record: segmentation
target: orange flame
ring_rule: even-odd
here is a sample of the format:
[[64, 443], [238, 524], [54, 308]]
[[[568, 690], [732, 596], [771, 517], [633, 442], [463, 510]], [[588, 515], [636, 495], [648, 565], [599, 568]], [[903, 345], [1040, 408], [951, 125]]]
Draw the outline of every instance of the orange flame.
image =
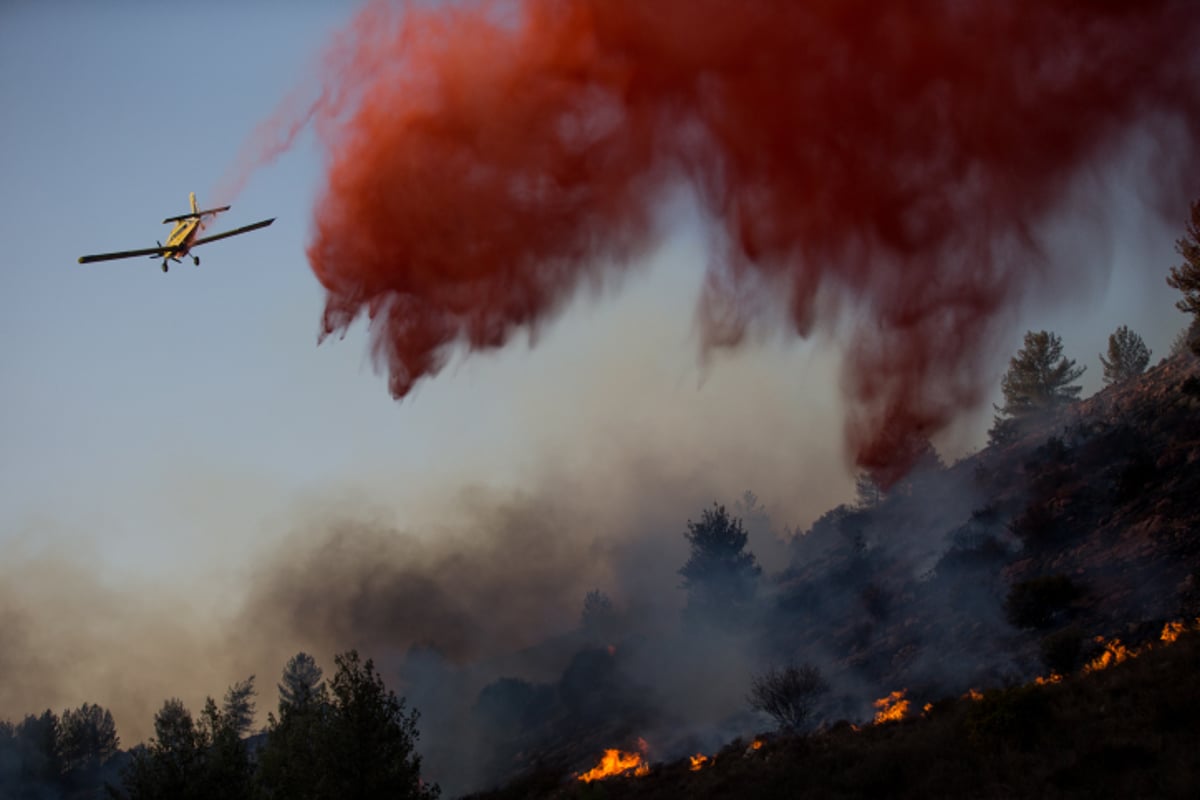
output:
[[874, 705], [878, 710], [875, 715], [874, 724], [878, 725], [883, 723], [902, 720], [907, 713], [911, 702], [903, 698], [908, 689], [902, 689], [891, 692], [888, 696], [874, 701]]
[[1106, 642], [1103, 636], [1096, 636], [1095, 642], [1104, 645], [1104, 650], [1083, 668], [1084, 673], [1099, 671], [1137, 656], [1140, 651], [1131, 651], [1122, 644], [1118, 638]]
[[967, 693], [963, 695], [963, 699], [969, 699], [977, 702], [983, 699], [984, 696], [982, 691], [974, 688], [970, 688]]
[[753, 750], [758, 750], [762, 748], [764, 744], [762, 740], [757, 739], [749, 746]]
[[690, 763], [690, 771], [698, 771], [702, 769], [709, 760], [709, 757], [701, 753], [697, 753], [696, 755], [689, 757]]
[[618, 749], [607, 749], [596, 767], [578, 776], [578, 780], [589, 783], [593, 781], [620, 775], [626, 775], [631, 772], [636, 777], [640, 777], [649, 773], [649, 765], [643, 761], [640, 754], [631, 752], [625, 752]]
[[932, 710], [934, 704], [928, 702], [923, 706], [922, 714], [927, 717]]
[[[1095, 642], [1104, 646], [1104, 650], [1081, 669], [1081, 673], [1085, 674], [1102, 670], [1138, 656], [1154, 647], [1154, 643], [1148, 643], [1142, 647], [1133, 649], [1128, 648], [1118, 639], [1107, 640], [1102, 636], [1096, 636]], [[1159, 638], [1164, 645], [1174, 644], [1184, 632], [1191, 630], [1200, 630], [1200, 617], [1191, 625], [1182, 620], [1167, 622], [1164, 626]], [[1034, 681], [1036, 685], [1045, 685], [1063, 681], [1063, 676], [1056, 672], [1052, 672], [1049, 677], [1037, 677]]]
[[1166, 623], [1160, 636], [1160, 640], [1169, 644], [1174, 643], [1186, 629], [1185, 623], [1181, 620]]

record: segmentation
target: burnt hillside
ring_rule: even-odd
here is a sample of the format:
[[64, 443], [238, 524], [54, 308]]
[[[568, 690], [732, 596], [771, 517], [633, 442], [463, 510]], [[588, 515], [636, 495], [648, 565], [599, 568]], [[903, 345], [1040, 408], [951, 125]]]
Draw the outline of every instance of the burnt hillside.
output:
[[[1156, 634], [1168, 619], [1200, 612], [1194, 596], [1200, 557], [1200, 431], [1195, 424], [1200, 406], [1200, 359], [1185, 356], [1165, 361], [1129, 385], [1109, 387], [1088, 400], [1074, 404], [1009, 446], [988, 448], [945, 469], [927, 469], [874, 507], [834, 509], [796, 541], [794, 566], [778, 580], [775, 605], [760, 636], [777, 653], [798, 647], [793, 631], [802, 630], [805, 651], [816, 641], [835, 656], [831, 668], [886, 692], [906, 686], [916, 696], [1029, 679], [1048, 671], [1044, 651], [1047, 638], [1075, 634], [1084, 644], [1099, 636], [1138, 640]], [[1083, 645], [1076, 661], [1089, 655]]]
[[1135, 797], [1193, 798], [1200, 783], [1200, 757], [1193, 744], [1200, 729], [1200, 680], [1194, 667], [1200, 657], [1200, 634], [1190, 633], [1169, 646], [1161, 642], [1140, 655], [1109, 668], [1046, 685], [1033, 684], [986, 691], [974, 697], [948, 697], [904, 721], [859, 726], [843, 723], [810, 737], [772, 737], [733, 741], [698, 765], [688, 758], [653, 764], [644, 776], [624, 775], [585, 784], [569, 774], [547, 770], [532, 773], [503, 789], [473, 796], [477, 800], [628, 798], [651, 800], [670, 798], [859, 798], [863, 797], [1050, 798]]
[[[848, 740], [850, 725], [870, 727], [878, 699], [902, 691], [911, 721], [927, 703], [942, 709], [969, 690], [1017, 687], [1057, 672], [1069, 677], [1114, 647], [1139, 648], [1157, 641], [1166, 622], [1200, 616], [1200, 358], [1184, 355], [1166, 360], [1129, 384], [1108, 387], [1091, 398], [1067, 406], [1007, 446], [987, 448], [948, 467], [931, 462], [880, 498], [831, 510], [793, 541], [790, 568], [766, 577], [756, 605], [743, 616], [738, 645], [758, 663], [817, 663], [832, 685], [813, 723], [820, 732], [810, 741], [784, 739], [773, 754], [776, 765], [754, 780], [755, 796], [783, 796], [802, 787], [804, 770], [815, 769], [826, 777], [825, 796], [856, 796], [856, 791], [891, 792], [838, 773], [859, 759], [883, 758], [882, 775], [910, 775], [897, 754], [925, 760], [956, 741], [980, 740], [969, 731], [1009, 722], [979, 721], [979, 711], [954, 711], [957, 728], [929, 727], [908, 745], [909, 722]], [[737, 796], [715, 773], [702, 784], [673, 785], [671, 775], [692, 782], [680, 740], [668, 745], [651, 738], [646, 761], [660, 761], [650, 776], [610, 786], [570, 786], [572, 777], [593, 765], [604, 747], [634, 748], [639, 731], [664, 729], [651, 697], [638, 695], [636, 674], [622, 669], [622, 654], [632, 647], [619, 639], [617, 654], [604, 662], [607, 679], [596, 686], [598, 704], [590, 724], [533, 721], [517, 734], [522, 746], [506, 754], [523, 796], [701, 796]], [[1036, 725], [1067, 728], [1080, 738], [1076, 761], [1053, 761], [1031, 769], [1028, 754], [989, 766], [962, 750], [963, 763], [982, 770], [996, 786], [978, 796], [1022, 794], [1026, 774], [1068, 783], [1093, 760], [1124, 764], [1138, 774], [1169, 757], [1157, 717], [1144, 715], [1137, 741], [1157, 741], [1147, 751], [1110, 738], [1100, 724], [1109, 679], [1090, 674], [1087, 687], [998, 695], [997, 719], [1034, 714]], [[1130, 681], [1159, 680], [1163, 673], [1195, 695], [1195, 677], [1181, 667], [1162, 667]], [[1149, 688], [1152, 702], [1165, 714], [1167, 689]], [[920, 797], [952, 787], [918, 781]], [[1054, 700], [1054, 692], [1082, 692], [1093, 699]], [[1171, 778], [1188, 784], [1196, 770]], [[758, 731], [768, 730], [771, 721], [760, 716]], [[867, 752], [878, 740], [884, 755]]]

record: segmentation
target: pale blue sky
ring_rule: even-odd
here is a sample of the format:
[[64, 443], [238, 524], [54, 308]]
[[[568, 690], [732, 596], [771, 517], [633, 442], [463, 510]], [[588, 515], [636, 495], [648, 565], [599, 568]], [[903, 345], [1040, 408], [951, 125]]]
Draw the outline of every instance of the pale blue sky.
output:
[[[294, 508], [324, 493], [346, 492], [394, 508], [423, 487], [485, 482], [518, 486], [545, 456], [588, 449], [595, 431], [642, 425], [649, 431], [675, 431], [649, 449], [760, 418], [760, 430], [738, 436], [784, 445], [797, 472], [771, 488], [729, 485], [730, 496], [754, 487], [802, 522], [833, 504], [850, 485], [841, 468], [827, 469], [840, 444], [834, 349], [778, 342], [716, 362], [706, 374], [697, 364], [692, 314], [704, 247], [688, 214], [648, 270], [635, 274], [617, 297], [580, 301], [531, 350], [520, 340], [505, 352], [452, 367], [398, 405], [369, 365], [361, 324], [344, 341], [315, 346], [323, 295], [304, 259], [311, 208], [320, 181], [320, 157], [310, 137], [254, 178], [213, 230], [276, 216], [271, 228], [200, 249], [203, 265], [180, 264], [164, 277], [150, 258], [78, 266], [82, 253], [149, 246], [168, 230], [158, 220], [185, 210], [188, 191], [196, 191], [202, 205], [253, 129], [311, 67], [330, 34], [351, 17], [356, 3], [13, 3], [0, 10], [0, 177], [0, 298], [0, 373], [4, 399], [0, 427], [0, 539], [11, 548], [78, 553], [112, 575], [182, 574], [226, 560], [229, 547], [266, 547], [289, 523]], [[1013, 322], [1012, 348], [995, 356], [997, 374], [1028, 326], [1062, 332], [1069, 355], [1088, 365], [1087, 393], [1099, 387], [1098, 354], [1114, 325], [1125, 321], [1143, 334], [1159, 359], [1183, 322], [1163, 281], [1181, 225], [1160, 229], [1129, 199], [1142, 177], [1133, 164], [1112, 174], [1110, 194], [1121, 207], [1093, 272], [1102, 276], [1088, 302], [1068, 309], [1035, 309]], [[767, 375], [794, 416], [781, 439], [775, 414], [757, 415], [737, 385]], [[959, 448], [977, 445], [991, 415], [988, 408], [963, 423]], [[653, 331], [631, 346], [621, 338], [640, 325]], [[827, 484], [805, 491], [808, 470]]]
[[0, 128], [3, 183], [0, 240], [6, 244], [0, 288], [8, 306], [0, 324], [5, 405], [0, 431], [4, 454], [0, 469], [5, 534], [50, 516], [69, 529], [95, 525], [115, 539], [142, 539], [134, 521], [145, 514], [150, 525], [171, 522], [146, 508], [171, 480], [202, 479], [205, 471], [291, 485], [318, 477], [323, 462], [305, 456], [312, 446], [298, 430], [321, 427], [319, 404], [282, 401], [282, 396], [308, 395], [319, 374], [304, 369], [303, 356], [312, 356], [321, 292], [304, 265], [302, 245], [318, 162], [304, 151], [253, 183], [213, 231], [275, 215], [273, 228], [201, 249], [203, 266], [178, 265], [165, 277], [149, 258], [78, 266], [81, 253], [150, 246], [168, 231], [158, 220], [186, 210], [189, 190], [203, 202], [253, 126], [297, 77], [332, 29], [352, 13], [353, 4], [95, 3], [10, 3], [0, 14], [0, 85], [7, 122]]

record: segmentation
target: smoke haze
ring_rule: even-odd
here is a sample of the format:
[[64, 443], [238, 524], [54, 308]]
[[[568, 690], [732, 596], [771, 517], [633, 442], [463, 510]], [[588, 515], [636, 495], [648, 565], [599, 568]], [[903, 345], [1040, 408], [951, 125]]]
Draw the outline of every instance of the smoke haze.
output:
[[[435, 452], [425, 478], [349, 465], [333, 483], [280, 511], [269, 484], [247, 488], [264, 494], [263, 502], [220, 491], [179, 463], [149, 487], [178, 506], [200, 542], [180, 541], [170, 529], [158, 535], [185, 554], [184, 574], [166, 562], [151, 581], [125, 570], [101, 571], [102, 543], [9, 550], [0, 569], [0, 719], [94, 702], [112, 710], [126, 748], [152, 735], [153, 716], [167, 697], [178, 696], [194, 711], [235, 681], [258, 675], [260, 724], [276, 702], [274, 685], [285, 661], [302, 649], [331, 671], [333, 653], [353, 647], [378, 661], [392, 683], [411, 646], [428, 647], [454, 666], [501, 660], [533, 669], [511, 653], [577, 626], [585, 593], [599, 587], [623, 607], [657, 620], [677, 621], [682, 598], [675, 572], [686, 560], [685, 522], [716, 499], [731, 505], [749, 488], [780, 515], [775, 530], [755, 529], [749, 546], [775, 570], [785, 563], [781, 526], [803, 524], [831, 498], [848, 494], [847, 474], [811, 465], [838, 463], [839, 452], [792, 413], [805, 386], [796, 376], [801, 367], [830, 376], [833, 364], [815, 364], [803, 354], [756, 353], [712, 367], [698, 392], [694, 365], [676, 374], [659, 369], [685, 348], [686, 319], [663, 320], [660, 311], [633, 296], [597, 309], [587, 330], [557, 330], [533, 363], [515, 356], [493, 368], [521, 375], [550, 370], [559, 378], [532, 397], [512, 389], [521, 402], [511, 421], [522, 444], [504, 451], [509, 467], [499, 475], [491, 462], [445, 464]], [[744, 403], [747, 385], [767, 394], [749, 415]], [[474, 688], [502, 673], [489, 664], [472, 679]], [[654, 330], [659, 347], [637, 349], [638, 336]], [[512, 403], [501, 393], [485, 405]], [[798, 369], [779, 373], [778, 365], [791, 361]], [[230, 506], [248, 518], [238, 527]], [[461, 375], [456, 392], [473, 382]], [[572, 358], [586, 346], [582, 363]]]
[[921, 2], [884, 9], [862, 2], [681, 2], [514, 1], [425, 7], [378, 2], [368, 5], [327, 50], [317, 102], [305, 105], [301, 89], [264, 125], [235, 169], [231, 185], [284, 150], [311, 121], [325, 150], [328, 175], [315, 207], [308, 261], [327, 292], [322, 335], [341, 334], [361, 315], [371, 318], [371, 351], [397, 399], [442, 368], [457, 343], [477, 352], [505, 346], [518, 331], [533, 334], [580, 290], [604, 285], [632, 267], [663, 235], [658, 209], [670, 188], [682, 183], [693, 189], [710, 221], [705, 293], [697, 306], [702, 350], [738, 344], [754, 326], [779, 324], [804, 337], [856, 313], [844, 375], [846, 443], [852, 458], [890, 484], [902, 474], [926, 440], [982, 401], [987, 386], [978, 359], [1027, 294], [1067, 285], [1089, 272], [1085, 264], [1052, 265], [1043, 257], [1045, 222], [1070, 200], [1072, 189], [1148, 130], [1178, 145], [1158, 162], [1151, 201], [1175, 214], [1182, 205], [1184, 176], [1195, 174], [1200, 115], [1193, 42], [1200, 22], [1188, 2]]

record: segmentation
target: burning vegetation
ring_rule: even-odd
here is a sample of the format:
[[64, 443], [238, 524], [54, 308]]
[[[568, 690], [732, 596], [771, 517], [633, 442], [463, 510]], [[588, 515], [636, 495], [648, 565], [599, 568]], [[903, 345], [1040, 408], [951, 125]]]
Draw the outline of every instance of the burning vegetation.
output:
[[638, 751], [626, 751], [616, 748], [606, 749], [599, 762], [591, 769], [578, 775], [575, 780], [585, 783], [617, 777], [642, 777], [649, 774], [650, 767], [646, 757], [650, 747], [644, 738], [638, 737], [637, 742]]
[[644, 761], [642, 754], [635, 752], [628, 752], [617, 749], [608, 749], [595, 767], [577, 776], [577, 780], [584, 783], [615, 777], [641, 777], [649, 774], [650, 770], [649, 764]]
[[[762, 740], [736, 741], [713, 755], [697, 753], [645, 776], [635, 784], [607, 784], [605, 797], [657, 800], [680, 797], [726, 800], [749, 796], [775, 796], [783, 786], [804, 786], [804, 794], [828, 798], [974, 796], [992, 787], [1003, 787], [1005, 796], [1044, 796], [1048, 789], [1068, 788], [1080, 796], [1188, 796], [1200, 775], [1200, 757], [1191, 743], [1200, 731], [1200, 685], [1193, 667], [1200, 654], [1200, 626], [1173, 622], [1161, 627], [1174, 636], [1170, 646], [1145, 647], [1113, 668], [1080, 673], [1055, 683], [976, 691], [934, 702], [938, 712], [912, 720], [898, 735], [885, 727], [867, 726], [855, 735], [838, 735], [837, 730], [803, 736], [782, 736], [771, 741], [771, 759], [727, 758], [726, 753], [752, 753], [764, 748]], [[550, 787], [545, 793], [526, 793], [521, 783], [510, 789], [478, 796], [478, 800], [525, 800], [532, 797], [573, 797]], [[907, 697], [900, 690], [880, 699], [887, 709], [896, 709]]]
[[904, 697], [908, 689], [900, 689], [892, 692], [885, 697], [875, 700], [873, 704], [877, 710], [874, 717], [874, 724], [877, 725], [902, 720], [908, 712], [910, 705], [910, 701]]

